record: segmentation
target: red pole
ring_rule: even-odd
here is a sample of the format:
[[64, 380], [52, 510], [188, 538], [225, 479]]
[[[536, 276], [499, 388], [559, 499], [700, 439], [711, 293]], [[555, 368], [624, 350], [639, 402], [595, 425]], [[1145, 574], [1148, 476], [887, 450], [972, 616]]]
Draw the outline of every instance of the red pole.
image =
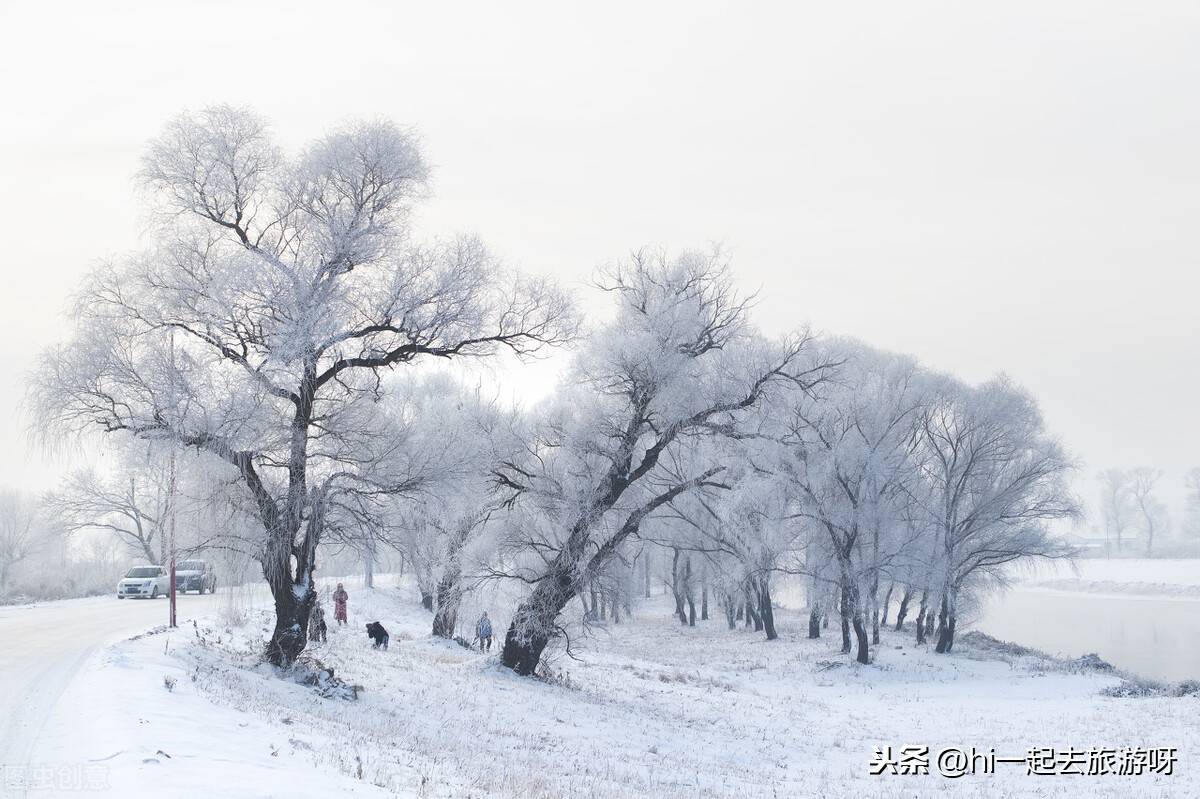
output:
[[[170, 576], [169, 599], [169, 628], [177, 628], [176, 617], [176, 602], [177, 598], [176, 583], [175, 499], [176, 479], [176, 454], [172, 444], [169, 462], [169, 475], [168, 498], [170, 518]], [[172, 395], [172, 401], [175, 397], [175, 372], [174, 327], [170, 334], [170, 367]]]
[[175, 529], [175, 484], [176, 480], [175, 469], [175, 454], [173, 450], [170, 455], [169, 468], [169, 496], [170, 520], [170, 586], [169, 601], [169, 626], [173, 628], [177, 627], [176, 618], [176, 552]]

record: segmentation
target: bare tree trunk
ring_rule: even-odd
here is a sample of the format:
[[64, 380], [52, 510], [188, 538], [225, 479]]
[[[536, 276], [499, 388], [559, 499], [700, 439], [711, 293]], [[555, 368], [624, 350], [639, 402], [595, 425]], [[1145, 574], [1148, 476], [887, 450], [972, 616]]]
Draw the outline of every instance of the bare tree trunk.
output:
[[869, 651], [867, 631], [863, 618], [862, 612], [853, 614], [853, 626], [857, 642], [857, 654], [856, 661], [862, 664], [869, 664]]
[[898, 611], [896, 624], [894, 629], [898, 632], [902, 631], [905, 620], [907, 615], [910, 602], [914, 592], [910, 586], [905, 585]]
[[956, 590], [954, 586], [948, 586], [943, 593], [939, 618], [937, 643], [935, 649], [936, 653], [948, 653], [952, 651], [956, 620]]
[[925, 632], [925, 619], [928, 602], [928, 589], [924, 589], [922, 593], [916, 623], [916, 642], [918, 645], [926, 643]]
[[[552, 635], [558, 630], [557, 618], [575, 593], [585, 551], [589, 545], [587, 517], [578, 520], [565, 545], [545, 568], [530, 594], [517, 608], [506, 636], [500, 664], [524, 677], [533, 674]], [[685, 490], [687, 483], [658, 496], [627, 519], [620, 534], [590, 556], [587, 567], [582, 570], [585, 575], [594, 575], [621, 542], [636, 532], [641, 519]], [[611, 498], [614, 502], [620, 493], [614, 493]]]
[[457, 615], [461, 602], [462, 591], [459, 582], [459, 575], [456, 570], [448, 573], [439, 581], [437, 590], [436, 603], [436, 609], [433, 621], [432, 635], [447, 639], [453, 639], [455, 634], [457, 619]]
[[841, 621], [842, 643], [842, 653], [849, 653], [852, 648], [850, 633], [850, 622], [851, 604], [849, 596], [849, 589], [844, 580], [841, 589], [840, 611]]
[[651, 598], [651, 554], [649, 548], [643, 550], [644, 588], [644, 598]]
[[687, 625], [687, 616], [685, 606], [685, 587], [686, 579], [680, 564], [682, 553], [677, 547], [674, 551], [672, 566], [672, 590], [676, 606], [676, 614], [682, 624]]
[[312, 568], [311, 558], [301, 559], [297, 567], [297, 572], [307, 572], [308, 590], [303, 592], [295, 590], [302, 582], [294, 577], [290, 570], [291, 558], [287, 548], [280, 547], [265, 554], [264, 575], [272, 588], [276, 617], [276, 624], [265, 652], [268, 662], [279, 667], [289, 667], [306, 646], [309, 617], [316, 598], [311, 582]]
[[267, 661], [274, 665], [284, 667], [290, 665], [303, 650], [307, 643], [307, 628], [315, 593], [310, 591], [301, 599], [297, 599], [291, 591], [281, 591], [274, 595], [274, 602], [276, 614], [276, 624], [266, 650]]
[[[870, 610], [872, 637], [872, 643], [879, 644], [879, 609], [878, 590], [879, 586], [878, 573], [875, 572], [872, 578], [870, 590]], [[878, 536], [876, 536], [876, 559], [878, 555]]]
[[140, 544], [147, 563], [154, 565], [163, 565], [166, 563], [165, 554], [155, 554], [150, 544], [149, 540], [139, 537]]
[[368, 542], [365, 548], [363, 560], [364, 560], [364, 588], [373, 588], [374, 565], [375, 555], [373, 542]]
[[[271, 589], [276, 613], [276, 624], [265, 651], [266, 660], [274, 666], [286, 668], [291, 665], [307, 645], [307, 632], [311, 612], [316, 600], [313, 577], [315, 566], [315, 554], [324, 523], [319, 503], [314, 503], [318, 506], [304, 522], [304, 534], [300, 546], [295, 545], [285, 519], [275, 517], [276, 528], [272, 530], [267, 543], [260, 555], [264, 576]], [[295, 520], [299, 517], [297, 513], [288, 517]]]
[[568, 603], [573, 594], [572, 567], [574, 559], [568, 560], [565, 551], [550, 564], [549, 574], [537, 583], [531, 594], [518, 608], [507, 632], [501, 656], [501, 664], [522, 676], [528, 676], [533, 674], [548, 643], [558, 615]]
[[688, 608], [688, 616], [687, 621], [688, 625], [694, 627], [695, 625], [696, 614], [693, 587], [693, 573], [691, 559], [691, 555], [686, 555], [683, 577], [683, 589]]
[[702, 591], [701, 598], [701, 620], [708, 620], [709, 616], [709, 610], [708, 606], [709, 602], [708, 586], [707, 581], [707, 574], [706, 572], [701, 587]]
[[863, 603], [858, 586], [847, 574], [843, 572], [841, 599], [841, 605], [843, 644], [842, 652], [847, 653], [851, 652], [850, 629], [853, 629], [857, 643], [857, 661], [864, 664], [869, 663], [869, 654], [868, 637], [866, 623], [866, 610], [862, 607]]
[[813, 639], [820, 638], [820, 634], [823, 606], [823, 601], [825, 594], [819, 587], [816, 577], [811, 579], [808, 591], [809, 603], [809, 629], [808, 638]]
[[747, 622], [748, 627], [752, 621], [755, 632], [763, 631], [764, 627], [760, 609], [755, 606], [758, 600], [757, 593], [751, 586], [748, 580], [744, 590], [746, 606]]
[[684, 585], [685, 595], [688, 607], [688, 616], [687, 620], [688, 626], [694, 627], [696, 623], [696, 605], [694, 591], [694, 585], [693, 574], [691, 566], [691, 557], [689, 554], [687, 561]]
[[890, 603], [893, 592], [895, 586], [894, 582], [889, 581], [888, 589], [882, 603], [879, 624], [885, 627], [887, 626], [887, 618], [890, 607]]
[[767, 640], [776, 640], [778, 636], [774, 623], [772, 603], [769, 587], [768, 577], [764, 576], [758, 582], [759, 608]]

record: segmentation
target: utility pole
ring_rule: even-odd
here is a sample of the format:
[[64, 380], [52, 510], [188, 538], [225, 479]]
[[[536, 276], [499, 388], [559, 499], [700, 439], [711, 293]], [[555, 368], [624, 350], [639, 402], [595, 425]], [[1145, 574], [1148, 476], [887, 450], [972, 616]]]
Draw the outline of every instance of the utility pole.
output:
[[169, 466], [169, 496], [168, 500], [170, 511], [170, 572], [169, 607], [169, 627], [173, 628], [177, 627], [176, 618], [177, 589], [176, 582], [176, 523], [175, 500], [176, 478], [176, 455], [173, 450], [170, 455]]
[[[169, 460], [168, 500], [170, 518], [169, 522], [170, 534], [170, 576], [169, 599], [169, 628], [177, 628], [176, 612], [177, 608], [176, 563], [176, 513], [175, 504], [176, 482], [176, 453], [172, 445]], [[174, 331], [172, 328], [170, 346], [171, 394], [172, 403], [175, 404], [175, 383], [176, 377], [175, 366]]]

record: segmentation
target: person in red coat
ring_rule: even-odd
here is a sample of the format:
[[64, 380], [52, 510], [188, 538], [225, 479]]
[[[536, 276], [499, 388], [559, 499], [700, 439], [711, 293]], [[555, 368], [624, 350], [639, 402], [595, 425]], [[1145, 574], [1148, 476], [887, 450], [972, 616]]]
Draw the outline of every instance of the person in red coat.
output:
[[342, 583], [338, 583], [337, 588], [333, 593], [335, 622], [343, 624], [347, 622], [347, 606], [348, 594], [345, 590]]

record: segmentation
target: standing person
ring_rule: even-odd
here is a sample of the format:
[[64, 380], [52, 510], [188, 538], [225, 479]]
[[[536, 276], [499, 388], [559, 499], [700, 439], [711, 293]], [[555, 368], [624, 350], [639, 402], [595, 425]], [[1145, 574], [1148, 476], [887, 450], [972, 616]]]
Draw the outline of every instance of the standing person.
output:
[[309, 630], [309, 640], [313, 642], [325, 642], [327, 635], [327, 623], [326, 623], [323, 609], [319, 601], [314, 606], [310, 617]]
[[476, 628], [476, 636], [480, 642], [480, 649], [484, 652], [488, 652], [492, 643], [492, 630], [490, 621], [485, 610], [477, 623]]
[[346, 592], [342, 583], [338, 583], [336, 589], [333, 594], [333, 598], [335, 606], [334, 611], [335, 622], [343, 624], [347, 622], [347, 607], [348, 593]]

